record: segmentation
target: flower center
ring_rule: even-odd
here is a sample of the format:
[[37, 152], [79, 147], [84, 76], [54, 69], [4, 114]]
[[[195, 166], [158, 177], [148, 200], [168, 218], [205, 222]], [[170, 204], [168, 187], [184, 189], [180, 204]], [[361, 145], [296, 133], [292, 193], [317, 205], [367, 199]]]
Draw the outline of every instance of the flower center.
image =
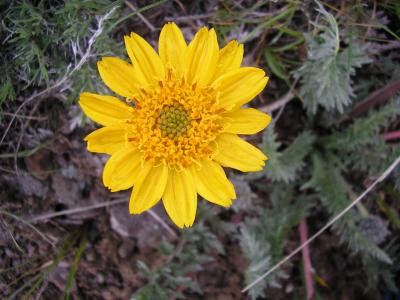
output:
[[177, 138], [177, 137], [187, 133], [188, 128], [191, 126], [191, 119], [182, 104], [175, 103], [169, 106], [165, 106], [161, 111], [157, 120], [157, 124], [162, 133], [163, 137], [168, 136], [168, 138]]
[[174, 169], [185, 168], [205, 157], [211, 157], [214, 151], [212, 145], [216, 138], [223, 130], [220, 120], [224, 111], [217, 105], [218, 95], [216, 91], [209, 87], [200, 87], [195, 84], [189, 84], [183, 79], [174, 77], [169, 72], [165, 79], [156, 85], [146, 88], [134, 99], [135, 105], [132, 118], [126, 122], [130, 125], [127, 135], [127, 142], [136, 146], [143, 154], [143, 160], [156, 164], [163, 163]]

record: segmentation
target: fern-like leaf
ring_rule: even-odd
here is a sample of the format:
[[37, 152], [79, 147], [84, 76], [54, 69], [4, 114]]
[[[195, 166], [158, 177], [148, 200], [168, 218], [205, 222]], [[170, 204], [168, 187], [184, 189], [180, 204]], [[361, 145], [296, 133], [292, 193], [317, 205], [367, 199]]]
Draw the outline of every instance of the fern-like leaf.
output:
[[338, 26], [334, 16], [325, 10], [323, 6], [317, 1], [318, 6], [317, 10], [325, 23], [313, 23], [318, 33], [314, 35], [305, 34], [305, 38], [308, 46], [308, 57], [300, 68], [295, 73], [295, 77], [299, 78], [301, 83], [300, 94], [304, 99], [304, 103], [308, 111], [315, 114], [319, 105], [330, 111], [336, 110], [343, 113], [345, 107], [351, 103], [351, 99], [354, 95], [351, 77], [355, 72], [355, 68], [371, 61], [364, 53], [365, 47], [362, 47], [355, 43], [339, 53], [340, 40]]
[[389, 123], [392, 118], [400, 115], [400, 95], [394, 101], [384, 106], [377, 111], [372, 111], [367, 117], [356, 119], [354, 123], [348, 127], [345, 131], [337, 131], [323, 141], [325, 147], [335, 149], [349, 151], [349, 152], [362, 149], [368, 145], [372, 145], [380, 143], [382, 139], [378, 134], [381, 128]]
[[265, 173], [268, 178], [274, 181], [280, 181], [288, 183], [294, 181], [299, 173], [303, 168], [305, 164], [304, 159], [309, 154], [312, 149], [313, 144], [315, 140], [315, 136], [309, 131], [305, 131], [295, 138], [295, 139], [285, 150], [281, 151], [277, 150], [281, 147], [281, 143], [277, 141], [277, 138], [272, 125], [264, 131], [262, 149], [269, 155], [269, 160], [263, 172]]
[[[332, 217], [341, 212], [346, 206], [350, 204], [350, 200], [347, 196], [347, 187], [345, 182], [339, 171], [327, 160], [323, 161], [319, 155], [315, 154], [313, 157], [313, 170], [311, 179], [306, 186], [314, 188], [319, 194], [321, 201]], [[347, 243], [354, 254], [358, 252], [372, 257], [386, 263], [391, 263], [390, 257], [381, 249], [364, 235], [360, 229], [356, 226], [356, 222], [360, 220], [361, 216], [356, 210], [351, 210], [333, 225], [333, 229], [339, 234], [341, 241]]]

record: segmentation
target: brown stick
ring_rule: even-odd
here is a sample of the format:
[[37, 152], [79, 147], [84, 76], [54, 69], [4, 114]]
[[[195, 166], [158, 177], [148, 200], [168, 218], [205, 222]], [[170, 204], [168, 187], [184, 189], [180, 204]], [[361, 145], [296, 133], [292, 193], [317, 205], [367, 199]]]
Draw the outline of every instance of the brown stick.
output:
[[124, 198], [112, 201], [108, 201], [86, 206], [63, 210], [62, 211], [46, 213], [38, 216], [33, 217], [31, 220], [32, 223], [35, 223], [57, 217], [67, 215], [85, 212], [90, 210], [102, 208], [119, 204], [126, 203], [128, 202], [128, 199]]
[[[91, 210], [103, 208], [115, 205], [127, 203], [129, 199], [123, 198], [117, 200], [98, 203], [92, 205], [81, 207], [74, 208], [61, 211], [57, 212], [46, 213], [32, 218], [31, 222], [34, 223], [38, 222], [61, 216], [73, 214], [80, 213]], [[161, 226], [167, 230], [173, 238], [173, 239], [177, 239], [177, 235], [175, 231], [162, 219], [153, 211], [151, 210], [146, 211], [152, 218], [159, 222]]]
[[396, 92], [400, 91], [400, 80], [391, 82], [384, 87], [376, 91], [369, 95], [360, 102], [354, 106], [353, 110], [349, 113], [349, 117], [352, 118], [357, 117], [361, 115], [371, 108], [379, 104], [382, 104], [388, 101]]
[[259, 107], [258, 109], [264, 112], [269, 113], [278, 109], [285, 105], [295, 97], [295, 94], [291, 91], [289, 91], [289, 92], [279, 99], [270, 104]]
[[[151, 31], [153, 32], [157, 30], [156, 29], [149, 20], [140, 13], [138, 11], [137, 15], [150, 30]], [[128, 1], [125, 1], [125, 3], [132, 11], [136, 12], [137, 10], [137, 9], [133, 4]]]

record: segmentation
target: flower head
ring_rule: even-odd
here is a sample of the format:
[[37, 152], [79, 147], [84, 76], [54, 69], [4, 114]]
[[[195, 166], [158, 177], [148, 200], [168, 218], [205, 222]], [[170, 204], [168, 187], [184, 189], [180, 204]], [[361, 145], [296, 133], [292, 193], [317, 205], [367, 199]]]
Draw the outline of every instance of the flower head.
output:
[[129, 207], [131, 213], [138, 214], [148, 210], [161, 199], [170, 218], [178, 227], [191, 226], [195, 219], [198, 193], [208, 201], [226, 207], [230, 206], [236, 197], [234, 188], [221, 166], [233, 168], [245, 172], [261, 170], [267, 157], [258, 149], [240, 138], [237, 134], [253, 134], [265, 128], [270, 121], [270, 116], [251, 108], [240, 108], [263, 90], [268, 80], [263, 70], [251, 67], [240, 67], [243, 56], [243, 46], [234, 41], [229, 42], [224, 48], [219, 49], [215, 31], [201, 28], [188, 45], [178, 27], [172, 22], [163, 27], [159, 37], [158, 54], [145, 40], [135, 33], [125, 37], [125, 44], [131, 63], [112, 57], [105, 57], [98, 64], [100, 76], [109, 88], [124, 98], [125, 102], [113, 97], [82, 92], [79, 103], [87, 116], [104, 127], [94, 131], [85, 138], [89, 151], [111, 155], [103, 170], [103, 184], [113, 192], [133, 187]]

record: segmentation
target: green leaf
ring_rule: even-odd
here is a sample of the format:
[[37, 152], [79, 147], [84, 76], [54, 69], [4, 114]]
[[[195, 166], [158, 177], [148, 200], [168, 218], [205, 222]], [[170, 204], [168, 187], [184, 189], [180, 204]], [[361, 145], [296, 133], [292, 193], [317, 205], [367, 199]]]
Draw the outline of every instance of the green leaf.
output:
[[357, 119], [347, 128], [343, 131], [336, 131], [328, 137], [322, 140], [322, 144], [327, 148], [348, 151], [350, 152], [362, 149], [368, 145], [370, 146], [378, 143], [383, 139], [379, 136], [379, 132], [382, 127], [388, 124], [394, 118], [400, 115], [400, 95], [395, 100], [376, 111], [371, 111], [367, 117]]
[[7, 102], [5, 101], [14, 101], [16, 98], [15, 92], [12, 84], [9, 78], [8, 77], [6, 81], [0, 88], [0, 109], [2, 105], [3, 104]]
[[305, 165], [305, 158], [311, 151], [316, 137], [310, 131], [305, 131], [295, 138], [291, 144], [282, 151], [277, 150], [282, 146], [277, 140], [277, 138], [273, 126], [269, 126], [264, 132], [262, 147], [263, 151], [268, 155], [269, 159], [266, 166], [263, 171], [267, 177], [274, 181], [282, 181], [287, 183], [295, 180], [298, 174], [303, 168]]
[[[344, 179], [338, 170], [332, 165], [328, 159], [323, 159], [319, 154], [314, 154], [312, 158], [313, 162], [313, 166], [312, 177], [305, 187], [311, 187], [318, 192], [321, 201], [328, 211], [332, 218], [338, 214], [350, 204], [350, 200], [348, 196], [347, 185]], [[389, 264], [391, 263], [391, 258], [381, 249], [366, 237], [356, 224], [361, 218], [360, 214], [356, 211], [352, 209], [334, 224], [333, 228], [339, 235], [341, 241], [349, 245], [350, 249], [355, 253], [359, 252], [363, 254]]]
[[282, 62], [279, 56], [274, 53], [271, 49], [267, 48], [265, 50], [265, 56], [267, 64], [272, 73], [278, 77], [279, 78], [284, 80], [287, 79], [287, 76], [284, 64]]
[[366, 46], [360, 46], [352, 41], [350, 41], [350, 46], [340, 52], [339, 44], [340, 42], [338, 26], [336, 21], [332, 14], [328, 13], [319, 2], [316, 1], [318, 5], [317, 11], [321, 13], [321, 19], [326, 23], [313, 23], [317, 30], [315, 35], [305, 34], [305, 38], [308, 46], [308, 56], [301, 67], [294, 73], [295, 77], [299, 79], [301, 84], [300, 90], [300, 94], [304, 99], [305, 106], [309, 113], [316, 114], [319, 105], [329, 111], [337, 111], [342, 114], [346, 106], [350, 105], [354, 96], [351, 75], [354, 75], [355, 69], [371, 61], [365, 54]]

